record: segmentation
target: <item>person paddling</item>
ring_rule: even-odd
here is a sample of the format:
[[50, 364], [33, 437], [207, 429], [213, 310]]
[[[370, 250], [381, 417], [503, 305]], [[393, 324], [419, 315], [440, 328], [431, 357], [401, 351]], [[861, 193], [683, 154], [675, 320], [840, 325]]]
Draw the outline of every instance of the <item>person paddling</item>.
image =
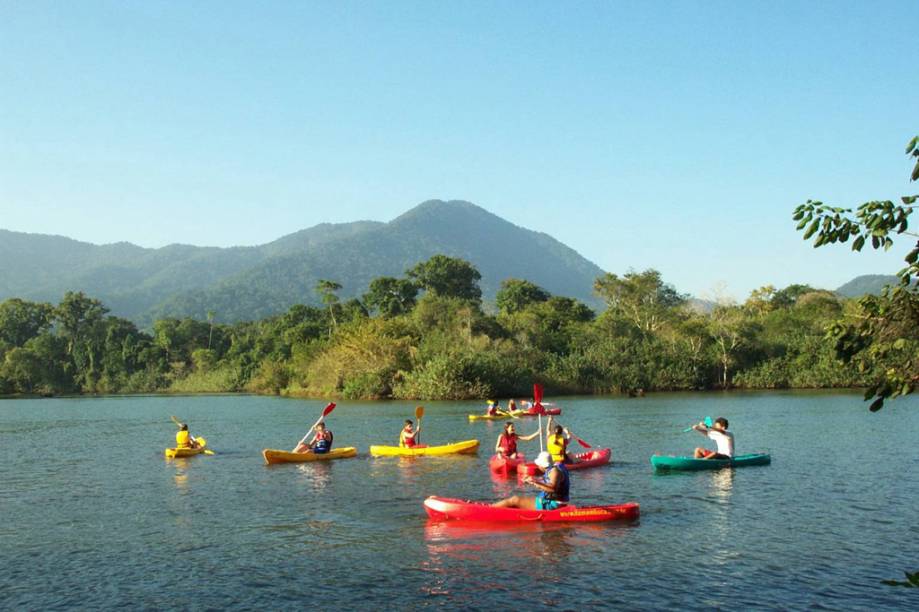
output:
[[486, 411], [486, 416], [497, 416], [501, 407], [493, 400], [489, 400]]
[[568, 504], [570, 497], [570, 478], [568, 470], [562, 462], [553, 462], [551, 455], [547, 452], [541, 452], [537, 457], [535, 462], [538, 469], [543, 472], [543, 477], [537, 480], [530, 476], [524, 478], [524, 483], [535, 487], [541, 491], [535, 497], [523, 496], [513, 496], [494, 503], [492, 507], [516, 508], [542, 510], [554, 510]]
[[717, 446], [717, 451], [699, 447], [694, 450], [694, 457], [698, 459], [720, 459], [725, 460], [734, 458], [734, 434], [728, 431], [728, 420], [723, 417], [718, 417], [711, 427], [706, 426], [704, 421], [692, 427], [692, 429], [704, 435], [715, 442]]
[[568, 444], [572, 437], [569, 430], [560, 425], [556, 425], [553, 429], [553, 419], [550, 415], [546, 429], [550, 432], [547, 437], [547, 450], [551, 455], [554, 462], [576, 463], [576, 459], [569, 455], [567, 451]]
[[176, 435], [176, 448], [192, 449], [201, 447], [196, 438], [190, 434], [187, 424], [183, 423], [179, 425], [179, 430]]
[[331, 449], [334, 437], [331, 431], [327, 429], [326, 424], [321, 421], [315, 427], [315, 434], [312, 440], [307, 444], [305, 439], [309, 436], [309, 432], [299, 443], [293, 452], [298, 453], [305, 453], [312, 452], [318, 454], [328, 453]]
[[419, 424], [417, 429], [414, 428], [412, 420], [407, 419], [403, 428], [400, 434], [399, 445], [400, 447], [409, 448], [419, 446], [421, 425]]
[[504, 430], [498, 439], [495, 449], [496, 454], [501, 455], [507, 458], [517, 458], [517, 440], [529, 441], [541, 434], [539, 430], [529, 435], [521, 436], [516, 433], [514, 423], [509, 422], [504, 425]]

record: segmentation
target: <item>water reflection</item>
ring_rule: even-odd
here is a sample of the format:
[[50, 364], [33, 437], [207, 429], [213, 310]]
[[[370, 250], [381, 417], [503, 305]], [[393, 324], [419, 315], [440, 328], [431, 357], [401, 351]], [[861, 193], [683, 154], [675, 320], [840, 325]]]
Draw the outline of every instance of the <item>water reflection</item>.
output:
[[306, 485], [314, 491], [321, 491], [326, 488], [331, 484], [331, 473], [333, 468], [330, 462], [317, 461], [297, 464], [296, 468], [299, 476], [298, 480]]
[[736, 469], [722, 469], [714, 472], [709, 480], [708, 491], [710, 496], [715, 499], [722, 502], [726, 502], [730, 499], [733, 487]]

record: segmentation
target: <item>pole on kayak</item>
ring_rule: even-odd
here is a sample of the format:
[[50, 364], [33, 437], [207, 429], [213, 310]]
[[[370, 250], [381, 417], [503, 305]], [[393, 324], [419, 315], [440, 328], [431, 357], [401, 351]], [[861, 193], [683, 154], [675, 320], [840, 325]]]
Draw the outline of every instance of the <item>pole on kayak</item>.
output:
[[544, 452], [543, 451], [543, 434], [542, 425], [541, 414], [538, 414], [538, 426], [540, 445], [540, 453]]

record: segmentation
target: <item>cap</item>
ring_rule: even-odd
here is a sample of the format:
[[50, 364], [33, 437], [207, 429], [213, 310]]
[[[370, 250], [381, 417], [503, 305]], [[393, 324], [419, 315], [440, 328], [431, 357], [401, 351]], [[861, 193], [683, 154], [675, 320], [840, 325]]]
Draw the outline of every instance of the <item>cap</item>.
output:
[[539, 454], [535, 460], [535, 464], [539, 467], [544, 469], [549, 467], [552, 462], [550, 453], [544, 451]]

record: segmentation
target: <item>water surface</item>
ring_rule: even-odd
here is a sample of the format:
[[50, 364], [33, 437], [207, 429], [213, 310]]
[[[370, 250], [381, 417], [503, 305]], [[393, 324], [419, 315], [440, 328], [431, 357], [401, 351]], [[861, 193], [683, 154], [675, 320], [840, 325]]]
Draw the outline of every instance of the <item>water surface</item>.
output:
[[[403, 419], [412, 416], [414, 403], [342, 402], [328, 420], [338, 446], [358, 446], [359, 458], [320, 464], [264, 466], [261, 448], [291, 448], [323, 409], [324, 402], [241, 396], [95, 398], [0, 401], [0, 609], [91, 607], [165, 608], [189, 604], [214, 608], [276, 608], [327, 601], [334, 607], [579, 608], [917, 608], [917, 590], [888, 588], [879, 582], [919, 569], [918, 398], [898, 400], [872, 415], [857, 395], [830, 393], [762, 393], [754, 394], [661, 394], [633, 400], [614, 398], [556, 398], [564, 410], [561, 421], [590, 444], [613, 447], [613, 466], [572, 474], [572, 491], [577, 503], [640, 502], [642, 517], [636, 525], [519, 526], [494, 529], [428, 522], [420, 502], [430, 494], [489, 500], [519, 492], [517, 481], [492, 480], [486, 466], [501, 424], [466, 421], [466, 414], [484, 409], [477, 403], [429, 402], [423, 424], [423, 439], [430, 444], [477, 437], [483, 443], [478, 456], [409, 459], [368, 457], [369, 444], [395, 443]], [[770, 451], [772, 466], [655, 476], [647, 459], [652, 453], [683, 454], [706, 440], [682, 429], [708, 415], [728, 417], [740, 452]], [[193, 433], [206, 436], [218, 455], [165, 461], [162, 452], [175, 436], [170, 414], [190, 422]], [[535, 430], [535, 419], [517, 422], [522, 434]], [[520, 446], [533, 455], [535, 441]]]

